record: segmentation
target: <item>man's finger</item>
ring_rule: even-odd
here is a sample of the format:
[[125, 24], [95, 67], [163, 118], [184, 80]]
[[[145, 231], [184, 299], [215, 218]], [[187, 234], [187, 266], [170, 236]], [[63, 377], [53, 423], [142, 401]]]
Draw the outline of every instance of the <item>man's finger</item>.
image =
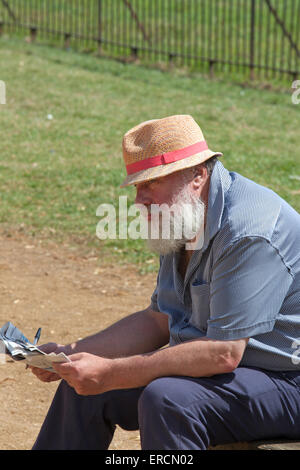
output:
[[88, 353], [74, 353], [76, 354], [69, 355], [68, 358], [73, 362], [80, 360]]
[[33, 374], [40, 380], [44, 382], [47, 382], [56, 381], [60, 379], [60, 376], [57, 374], [53, 372], [44, 370], [43, 369], [30, 367], [30, 370], [31, 368]]
[[63, 375], [61, 374], [66, 375], [71, 372], [74, 368], [74, 366], [71, 362], [57, 363], [53, 362], [52, 365], [53, 368], [58, 374]]

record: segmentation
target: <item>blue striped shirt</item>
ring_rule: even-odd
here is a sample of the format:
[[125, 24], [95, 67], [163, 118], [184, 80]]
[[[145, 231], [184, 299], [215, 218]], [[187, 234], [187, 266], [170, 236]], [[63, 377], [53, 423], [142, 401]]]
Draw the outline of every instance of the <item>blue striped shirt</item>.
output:
[[300, 215], [286, 202], [272, 191], [234, 172], [230, 172], [218, 161], [211, 176], [208, 202], [204, 244], [201, 250], [194, 251], [183, 280], [178, 268], [180, 253], [174, 253], [161, 257], [156, 289], [151, 298], [151, 308], [169, 315], [170, 345], [176, 344], [205, 336], [217, 340], [234, 340], [242, 338], [250, 338], [240, 365], [258, 367], [271, 370], [300, 370]]

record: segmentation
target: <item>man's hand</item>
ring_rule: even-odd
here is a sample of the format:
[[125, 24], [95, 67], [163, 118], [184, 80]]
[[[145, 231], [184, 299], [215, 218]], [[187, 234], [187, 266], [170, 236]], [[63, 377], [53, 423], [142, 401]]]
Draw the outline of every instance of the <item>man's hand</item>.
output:
[[59, 376], [67, 382], [70, 386], [74, 388], [77, 393], [81, 395], [94, 395], [102, 393], [112, 389], [111, 379], [112, 365], [113, 360], [97, 356], [87, 353], [78, 353], [70, 356], [71, 362], [61, 363], [53, 363], [53, 367]]
[[[39, 368], [30, 366], [30, 368], [35, 376], [40, 380], [44, 382], [50, 382], [60, 380], [61, 378], [58, 374]], [[56, 344], [57, 343], [48, 343], [41, 346], [39, 346], [39, 349], [48, 354], [53, 352], [57, 354], [61, 352], [65, 352], [65, 346]]]

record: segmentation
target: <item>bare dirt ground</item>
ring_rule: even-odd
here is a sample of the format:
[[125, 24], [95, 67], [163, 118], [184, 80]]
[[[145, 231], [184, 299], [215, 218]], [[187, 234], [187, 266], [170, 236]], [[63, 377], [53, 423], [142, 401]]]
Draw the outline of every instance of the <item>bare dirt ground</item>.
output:
[[[32, 340], [38, 327], [42, 326], [41, 344], [52, 341], [64, 344], [96, 332], [132, 312], [146, 307], [155, 284], [156, 276], [152, 274], [140, 276], [134, 266], [101, 265], [101, 253], [83, 256], [78, 250], [67, 248], [51, 242], [28, 238], [21, 234], [11, 235], [0, 234], [0, 328], [5, 322], [10, 321]], [[25, 370], [24, 362], [9, 362], [0, 365], [0, 450], [24, 450], [31, 449], [56, 390], [58, 382], [47, 384], [38, 381], [29, 370]], [[117, 429], [110, 449], [131, 450], [140, 449], [139, 433]]]

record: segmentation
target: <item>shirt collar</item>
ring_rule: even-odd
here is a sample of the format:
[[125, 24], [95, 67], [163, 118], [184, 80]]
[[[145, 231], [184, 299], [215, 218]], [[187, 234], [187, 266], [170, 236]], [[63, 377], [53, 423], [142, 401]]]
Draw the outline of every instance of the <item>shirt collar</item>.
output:
[[206, 249], [212, 239], [220, 229], [225, 203], [225, 197], [232, 183], [232, 180], [229, 172], [220, 161], [217, 161], [211, 174], [207, 210], [206, 226], [203, 246], [202, 251]]

